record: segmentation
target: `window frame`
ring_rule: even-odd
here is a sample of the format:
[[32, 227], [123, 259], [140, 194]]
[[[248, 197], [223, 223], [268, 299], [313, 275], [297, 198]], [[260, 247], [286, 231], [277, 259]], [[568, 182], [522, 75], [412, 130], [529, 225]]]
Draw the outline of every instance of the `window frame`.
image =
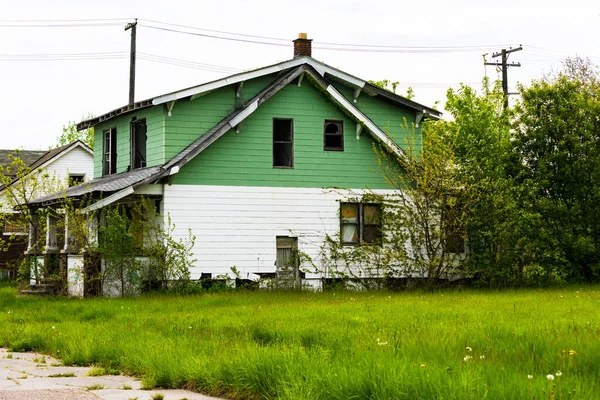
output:
[[[146, 118], [142, 118], [138, 119], [134, 117], [130, 123], [130, 170], [146, 168], [147, 164], [147, 127]], [[136, 127], [143, 124], [145, 129], [144, 136], [145, 136], [144, 143], [144, 159], [140, 161], [141, 166], [136, 166], [137, 156], [137, 131]]]
[[[382, 244], [383, 235], [382, 214], [382, 203], [364, 202], [352, 202], [344, 201], [340, 203], [340, 239], [342, 246], [380, 245]], [[355, 223], [344, 222], [343, 218], [342, 209], [344, 205], [355, 205], [357, 208], [357, 222]], [[366, 223], [364, 209], [365, 206], [374, 207], [378, 208], [379, 218], [379, 223]], [[345, 225], [356, 225], [358, 233], [356, 242], [350, 242], [344, 241], [343, 233]], [[378, 229], [378, 234], [375, 240], [368, 242], [364, 241], [364, 236], [365, 226], [376, 226]]]
[[103, 130], [102, 137], [102, 176], [106, 176], [111, 175], [116, 173], [117, 167], [117, 151], [116, 153], [117, 145], [117, 131], [116, 127], [111, 127], [111, 128]]
[[[323, 127], [323, 151], [337, 151], [344, 152], [344, 127], [343, 120], [333, 120], [325, 119]], [[337, 147], [327, 146], [327, 136], [341, 136], [341, 146]], [[335, 124], [339, 126], [340, 132], [339, 134], [331, 133], [326, 133], [326, 129], [329, 124]]]
[[[272, 129], [272, 167], [275, 168], [289, 169], [293, 169], [295, 164], [294, 149], [294, 118], [273, 118]], [[275, 165], [275, 154], [276, 144], [287, 144], [291, 144], [291, 166]], [[276, 121], [289, 121], [290, 125], [290, 131], [291, 141], [275, 141], [275, 127]]]
[[85, 178], [86, 174], [84, 173], [73, 174], [69, 173], [68, 176], [68, 187], [71, 187], [76, 186], [85, 182]]

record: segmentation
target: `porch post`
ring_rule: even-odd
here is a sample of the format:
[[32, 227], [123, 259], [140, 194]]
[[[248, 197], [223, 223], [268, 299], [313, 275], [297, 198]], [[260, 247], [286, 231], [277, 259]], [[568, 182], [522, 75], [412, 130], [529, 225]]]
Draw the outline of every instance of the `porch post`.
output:
[[56, 228], [57, 218], [54, 214], [54, 212], [49, 212], [47, 216], [46, 237], [46, 253], [58, 252], [58, 245], [56, 232]]
[[39, 236], [38, 238], [39, 233], [38, 229], [39, 223], [39, 216], [32, 210], [30, 210], [29, 233], [28, 240], [28, 244], [27, 253], [36, 253], [38, 249], [38, 242]]

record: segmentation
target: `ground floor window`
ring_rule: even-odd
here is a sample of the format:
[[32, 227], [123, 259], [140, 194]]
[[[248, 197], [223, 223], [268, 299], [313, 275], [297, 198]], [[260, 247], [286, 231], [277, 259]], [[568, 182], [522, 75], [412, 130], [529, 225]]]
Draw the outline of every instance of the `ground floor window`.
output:
[[381, 243], [382, 234], [381, 219], [381, 205], [374, 203], [357, 203], [343, 202], [340, 208], [340, 217], [341, 239], [343, 245], [376, 244]]

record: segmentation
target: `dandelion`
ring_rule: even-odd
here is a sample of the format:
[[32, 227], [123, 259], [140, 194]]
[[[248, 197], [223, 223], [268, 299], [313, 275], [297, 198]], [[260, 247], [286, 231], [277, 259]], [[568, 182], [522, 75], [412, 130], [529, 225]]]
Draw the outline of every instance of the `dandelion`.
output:
[[576, 355], [576, 351], [574, 350], [569, 350], [568, 352], [569, 356], [573, 356]]
[[471, 352], [472, 350], [472, 348], [471, 347], [467, 347], [464, 349], [468, 352]]
[[548, 376], [547, 374], [547, 379], [551, 381], [555, 380], [554, 379], [554, 375], [550, 374]]
[[485, 358], [484, 354], [483, 356], [482, 354], [479, 358], [481, 359], [479, 360], [484, 360]]
[[192, 329], [192, 326], [189, 326], [189, 329]]
[[421, 363], [420, 366], [422, 368], [426, 368], [427, 364], [426, 366], [426, 363]]
[[464, 357], [464, 361], [467, 362], [471, 360], [473, 358], [469, 355], [467, 355]]
[[555, 373], [556, 377], [560, 377], [562, 374], [562, 372], [560, 371], [558, 371]]
[[52, 326], [51, 330], [52, 328], [54, 331], [55, 327], [56, 326]]
[[529, 375], [527, 376], [529, 380], [533, 379], [533, 375]]

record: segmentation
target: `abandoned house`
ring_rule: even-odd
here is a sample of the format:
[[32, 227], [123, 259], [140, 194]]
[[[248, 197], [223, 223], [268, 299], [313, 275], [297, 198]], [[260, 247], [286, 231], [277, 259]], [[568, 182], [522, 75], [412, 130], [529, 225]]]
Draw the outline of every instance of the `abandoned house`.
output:
[[[194, 251], [195, 265], [191, 271], [192, 280], [229, 273], [235, 266], [243, 279], [253, 280], [266, 276], [276, 276], [297, 249], [316, 259], [325, 235], [339, 233], [345, 245], [352, 246], [375, 241], [382, 232], [377, 222], [378, 205], [355, 200], [367, 188], [383, 194], [393, 189], [379, 172], [372, 143], [381, 142], [391, 151], [401, 154], [406, 132], [405, 123], [418, 129], [423, 118], [441, 118], [441, 113], [311, 58], [311, 40], [302, 34], [294, 41], [294, 55], [290, 60], [159, 96], [122, 107], [78, 124], [78, 129], [95, 128], [94, 178], [90, 183], [70, 188], [65, 195], [76, 201], [89, 194], [97, 201], [92, 207], [99, 210], [111, 204], [125, 203], [141, 197], [154, 200], [161, 215], [169, 215], [176, 227], [173, 236], [187, 238], [189, 228], [196, 237]], [[326, 275], [326, 271], [303, 272], [303, 265], [294, 265], [296, 276], [317, 287]], [[76, 250], [64, 248], [64, 265], [70, 269], [81, 265], [82, 257]], [[49, 195], [32, 201], [31, 207], [58, 207], [58, 197]]]

